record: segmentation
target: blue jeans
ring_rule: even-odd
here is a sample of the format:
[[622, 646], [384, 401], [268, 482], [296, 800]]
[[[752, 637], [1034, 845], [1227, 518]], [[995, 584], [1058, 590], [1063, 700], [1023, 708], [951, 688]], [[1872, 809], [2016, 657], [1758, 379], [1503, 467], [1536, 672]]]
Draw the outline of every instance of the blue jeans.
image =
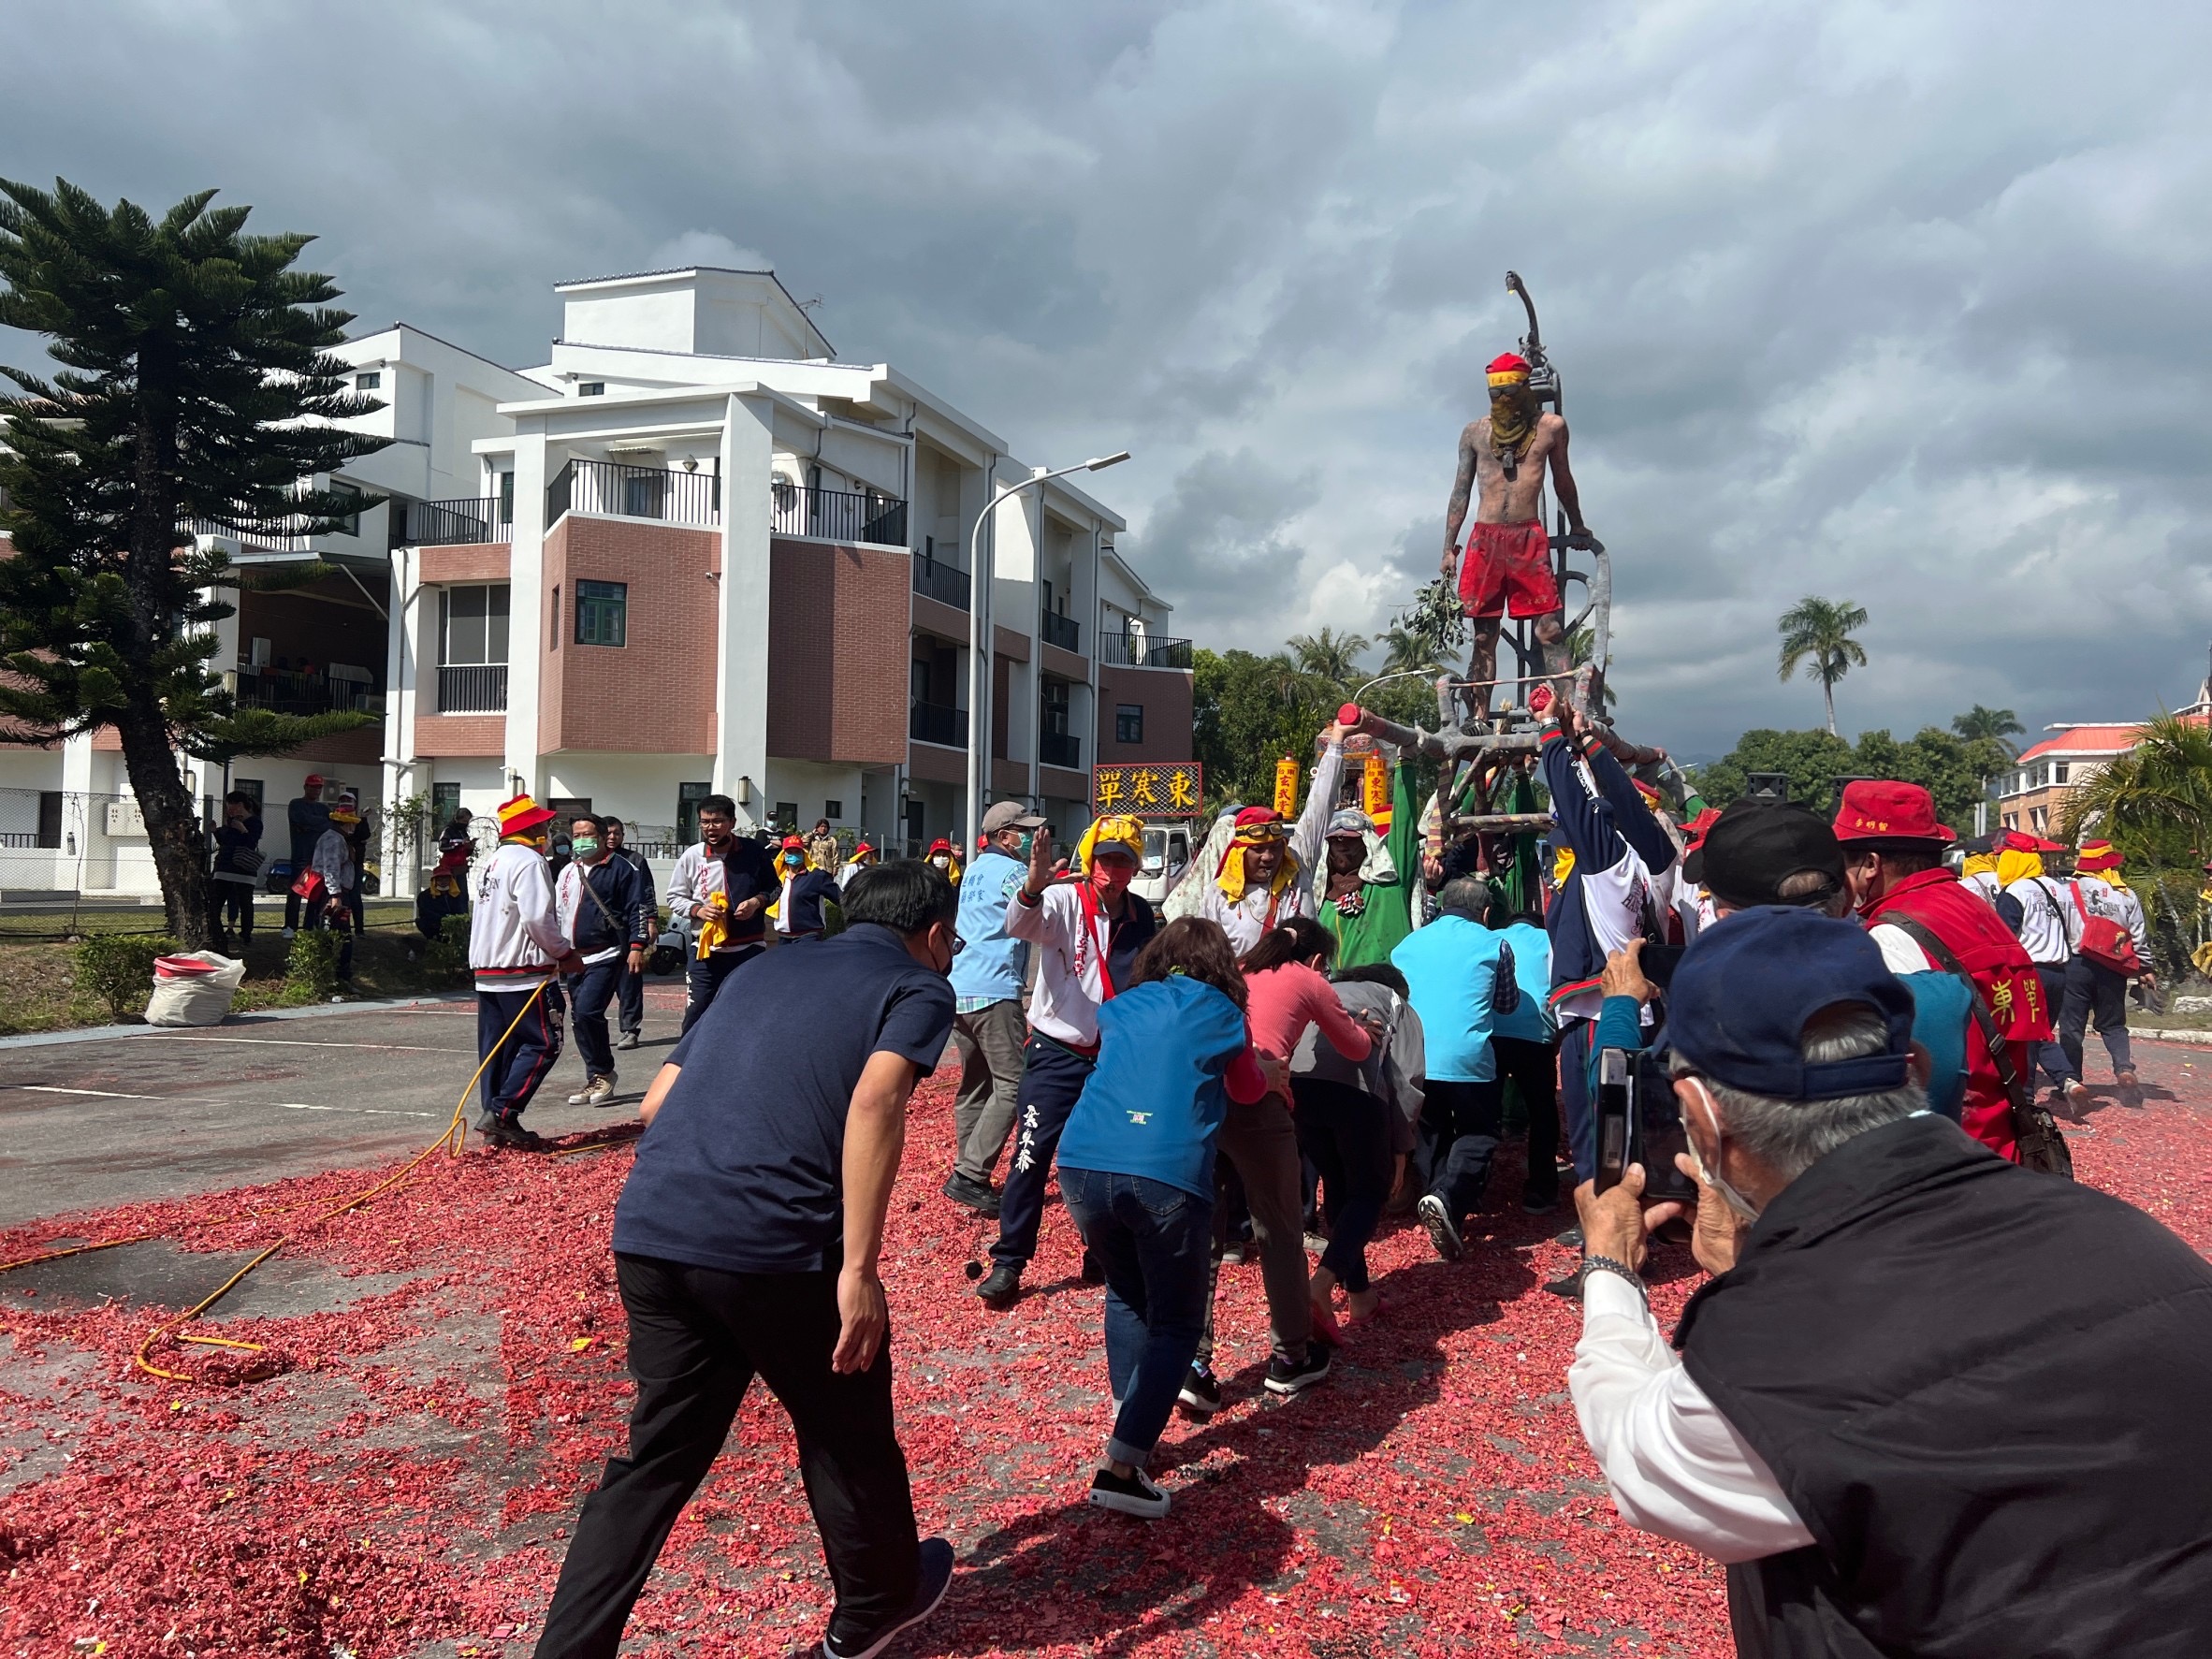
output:
[[571, 1022], [577, 1047], [589, 1075], [615, 1077], [616, 1068], [610, 1042], [606, 1011], [626, 970], [627, 959], [625, 952], [600, 963], [589, 965], [583, 974], [567, 976], [565, 982], [571, 1004]]
[[1195, 1356], [1207, 1314], [1213, 1201], [1151, 1178], [1063, 1167], [1058, 1171], [1062, 1197], [1086, 1245], [1101, 1264], [1106, 1277], [1105, 1332], [1110, 1385], [1120, 1405], [1105, 1456], [1110, 1460], [1142, 1467], [1164, 1430]]

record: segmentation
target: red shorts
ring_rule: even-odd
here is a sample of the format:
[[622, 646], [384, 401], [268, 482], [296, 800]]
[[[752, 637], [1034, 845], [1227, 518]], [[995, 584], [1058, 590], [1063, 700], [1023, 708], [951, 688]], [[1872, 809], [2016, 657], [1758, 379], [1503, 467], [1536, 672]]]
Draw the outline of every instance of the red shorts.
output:
[[1561, 608], [1561, 598], [1551, 565], [1548, 534], [1539, 519], [1508, 524], [1477, 523], [1472, 527], [1460, 574], [1459, 595], [1469, 617], [1485, 618], [1507, 614], [1516, 618], [1540, 618]]

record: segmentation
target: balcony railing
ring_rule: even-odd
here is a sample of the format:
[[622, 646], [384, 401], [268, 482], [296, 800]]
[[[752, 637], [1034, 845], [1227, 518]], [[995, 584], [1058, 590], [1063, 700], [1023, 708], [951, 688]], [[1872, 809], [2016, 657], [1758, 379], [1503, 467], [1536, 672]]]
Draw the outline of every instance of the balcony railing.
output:
[[1180, 669], [1188, 670], [1193, 667], [1191, 640], [1186, 638], [1171, 638], [1125, 633], [1102, 633], [1098, 637], [1099, 658], [1102, 664], [1116, 666]]
[[962, 610], [968, 609], [970, 601], [970, 574], [953, 565], [917, 556], [911, 561], [913, 591]]
[[512, 525], [501, 519], [501, 502], [496, 498], [475, 499], [464, 498], [438, 502], [393, 503], [398, 516], [394, 545], [417, 546], [491, 543], [509, 539]]
[[311, 538], [304, 529], [284, 528], [280, 529], [243, 531], [208, 519], [186, 519], [180, 522], [180, 530], [184, 533], [200, 537], [220, 537], [235, 541], [244, 549], [270, 552], [305, 552], [311, 548]]
[[507, 664], [441, 665], [438, 670], [438, 708], [441, 713], [476, 713], [503, 712], [507, 706]]
[[263, 709], [283, 714], [308, 716], [336, 711], [381, 712], [383, 699], [371, 683], [346, 678], [334, 678], [319, 673], [241, 667], [235, 674], [235, 697], [239, 707]]
[[910, 737], [914, 740], [964, 749], [968, 741], [968, 717], [966, 709], [917, 702], [910, 704]]
[[1041, 614], [1041, 636], [1044, 643], [1073, 652], [1080, 652], [1080, 629], [1076, 620], [1048, 611]]
[[568, 461], [546, 488], [546, 520], [549, 525], [570, 511], [706, 526], [720, 522], [720, 479], [713, 473], [690, 473], [578, 458]]
[[1047, 731], [1040, 734], [1040, 759], [1043, 764], [1070, 769], [1081, 769], [1081, 741], [1073, 735]]
[[772, 529], [774, 533], [906, 546], [907, 502], [880, 494], [848, 492], [801, 487], [779, 478], [772, 483]]

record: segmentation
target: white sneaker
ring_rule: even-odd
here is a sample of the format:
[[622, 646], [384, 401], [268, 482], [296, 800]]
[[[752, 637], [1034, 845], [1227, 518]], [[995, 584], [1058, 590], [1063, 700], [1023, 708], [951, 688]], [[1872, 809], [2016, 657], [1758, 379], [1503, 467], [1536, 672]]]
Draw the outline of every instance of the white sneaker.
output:
[[610, 1075], [594, 1075], [589, 1078], [586, 1089], [569, 1097], [568, 1103], [573, 1106], [597, 1107], [605, 1103], [615, 1094], [615, 1078]]
[[284, 926], [281, 932], [281, 937], [288, 940], [296, 937], [297, 929], [292, 926]]

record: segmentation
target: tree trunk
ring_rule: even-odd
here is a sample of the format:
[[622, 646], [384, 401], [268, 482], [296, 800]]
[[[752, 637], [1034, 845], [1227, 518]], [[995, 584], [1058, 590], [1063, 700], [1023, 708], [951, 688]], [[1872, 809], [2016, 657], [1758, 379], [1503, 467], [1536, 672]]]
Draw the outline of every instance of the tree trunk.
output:
[[1834, 709], [1832, 682], [1824, 677], [1823, 685], [1827, 735], [1834, 736], [1838, 735]]
[[117, 714], [116, 722], [128, 777], [141, 810], [163, 895], [167, 930], [189, 952], [211, 946], [211, 896], [198, 814], [180, 772], [178, 759], [157, 703], [141, 708], [135, 702]]

